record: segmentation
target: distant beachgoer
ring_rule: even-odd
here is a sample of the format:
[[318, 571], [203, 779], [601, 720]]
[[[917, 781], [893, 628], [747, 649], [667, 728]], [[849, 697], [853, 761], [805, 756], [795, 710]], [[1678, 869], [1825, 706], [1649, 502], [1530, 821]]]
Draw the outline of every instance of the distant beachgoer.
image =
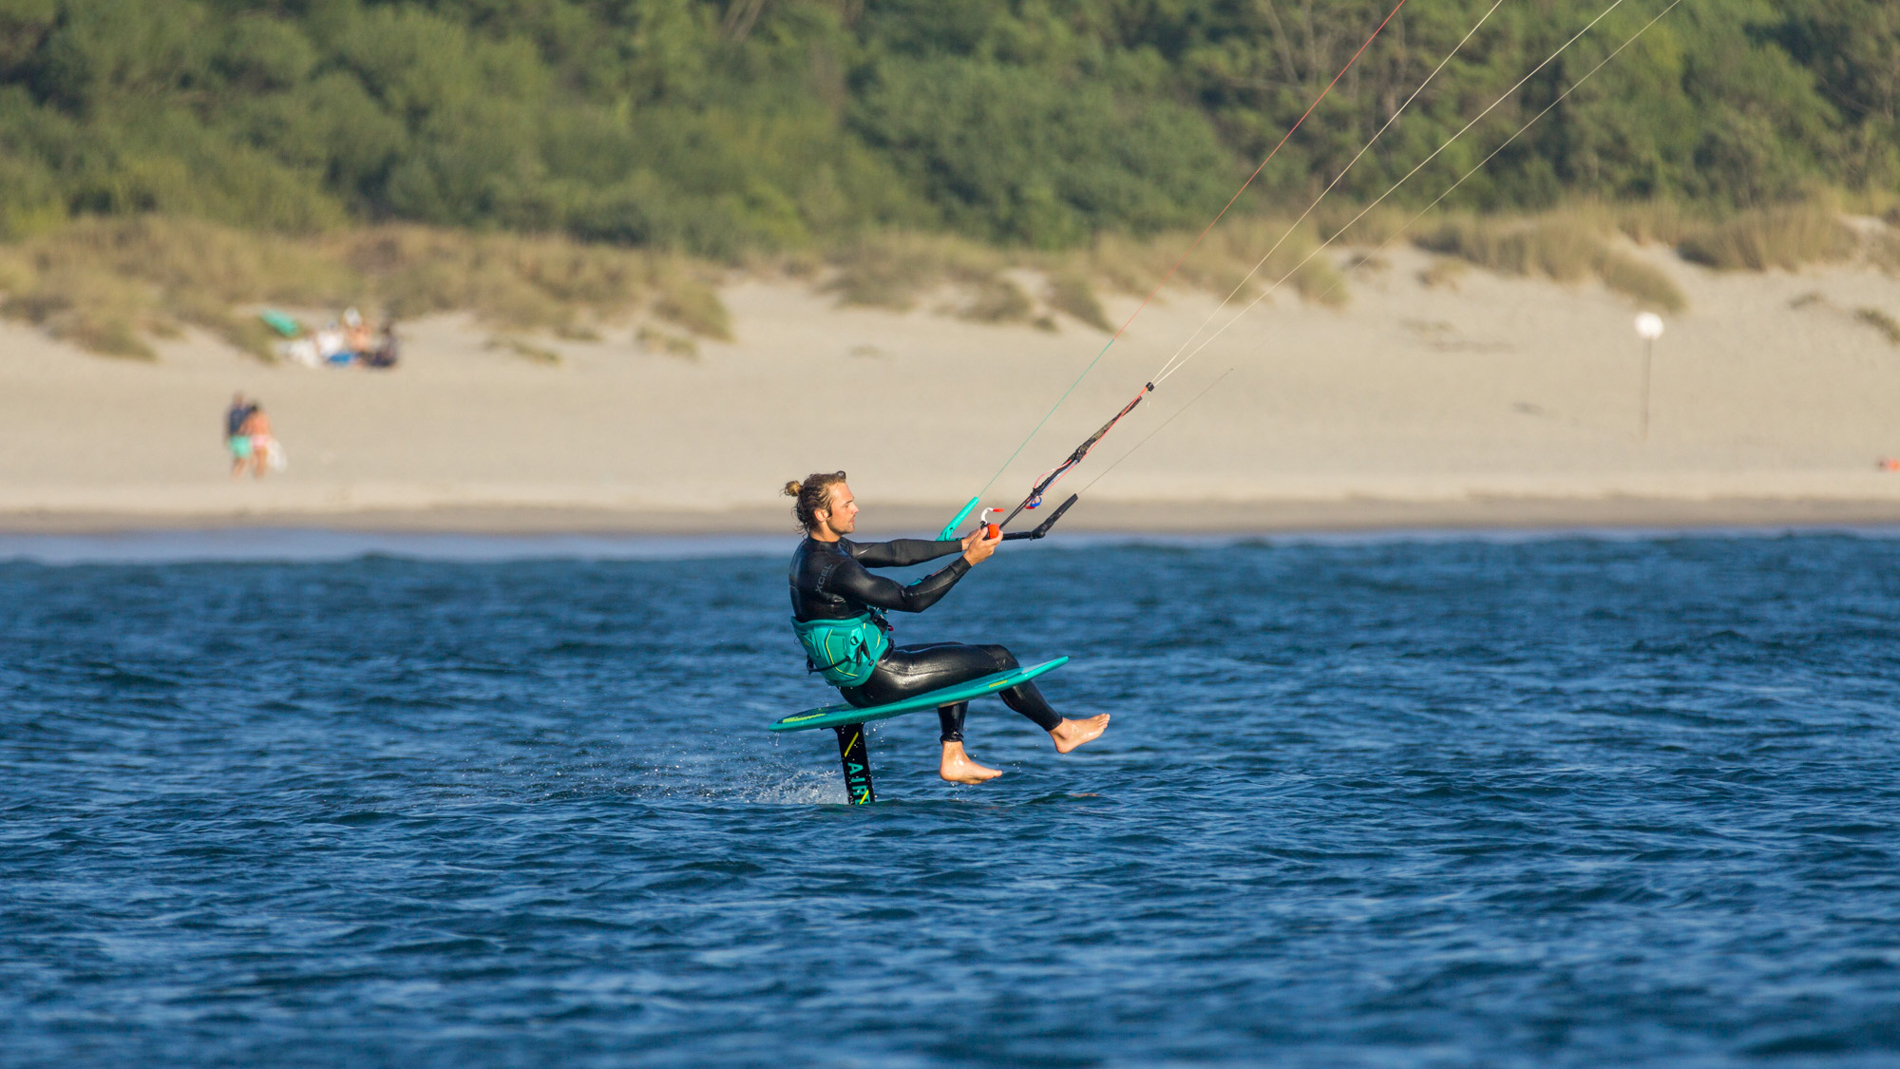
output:
[[340, 328], [333, 324], [316, 332], [314, 336], [320, 361], [329, 364], [348, 364], [353, 360], [353, 354], [347, 349], [344, 333]]
[[253, 403], [241, 429], [248, 442], [248, 451], [253, 478], [262, 479], [266, 473], [267, 467], [280, 467], [274, 463], [278, 447], [274, 439], [270, 420], [260, 404]]
[[362, 361], [374, 350], [374, 334], [357, 309], [353, 307], [344, 313], [343, 347]]
[[398, 363], [400, 346], [393, 321], [384, 323], [374, 346], [364, 358], [364, 362], [367, 366], [375, 368], [392, 368]]
[[243, 428], [256, 408], [241, 392], [234, 394], [225, 418], [225, 440], [232, 459], [231, 474], [233, 478], [239, 477], [252, 457], [252, 441]]

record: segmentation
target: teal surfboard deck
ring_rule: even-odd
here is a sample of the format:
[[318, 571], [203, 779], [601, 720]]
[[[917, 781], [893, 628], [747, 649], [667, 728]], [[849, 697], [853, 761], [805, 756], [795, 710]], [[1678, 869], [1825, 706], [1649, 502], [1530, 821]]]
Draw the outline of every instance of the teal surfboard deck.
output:
[[770, 725], [769, 730], [777, 732], [841, 726], [877, 720], [978, 698], [1035, 678], [1067, 663], [1070, 658], [1064, 656], [1040, 664], [989, 675], [885, 705], [860, 708], [845, 704], [827, 706], [787, 716]]

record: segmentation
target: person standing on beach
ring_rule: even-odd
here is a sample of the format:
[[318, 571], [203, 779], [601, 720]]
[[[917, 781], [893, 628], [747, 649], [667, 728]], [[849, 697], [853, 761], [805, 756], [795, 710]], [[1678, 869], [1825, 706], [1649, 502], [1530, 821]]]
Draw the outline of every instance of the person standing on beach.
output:
[[257, 479], [263, 478], [277, 448], [272, 432], [270, 420], [260, 404], [253, 402], [240, 430], [246, 441], [253, 477]]
[[254, 405], [250, 404], [242, 393], [234, 394], [225, 418], [225, 440], [232, 459], [231, 478], [239, 478], [252, 457], [252, 443], [244, 430], [245, 424], [255, 409]]
[[[1021, 666], [1015, 656], [1002, 645], [970, 645], [947, 642], [893, 648], [886, 634], [889, 629], [879, 610], [922, 612], [943, 597], [974, 566], [989, 558], [1002, 540], [1000, 533], [985, 539], [980, 531], [960, 540], [857, 543], [843, 537], [854, 532], [858, 508], [841, 470], [787, 483], [783, 493], [797, 500], [793, 511], [807, 534], [792, 558], [790, 578], [794, 630], [807, 653], [809, 671], [820, 672], [852, 706], [860, 708], [885, 704]], [[998, 692], [1005, 704], [1049, 733], [1057, 751], [1065, 754], [1101, 735], [1110, 719], [1108, 713], [1082, 720], [1062, 718], [1031, 681]], [[939, 776], [948, 781], [972, 785], [1002, 774], [973, 762], [964, 751], [963, 730], [967, 701], [939, 708], [942, 751]], [[961, 552], [950, 565], [908, 586], [871, 574], [867, 568], [910, 566]]]

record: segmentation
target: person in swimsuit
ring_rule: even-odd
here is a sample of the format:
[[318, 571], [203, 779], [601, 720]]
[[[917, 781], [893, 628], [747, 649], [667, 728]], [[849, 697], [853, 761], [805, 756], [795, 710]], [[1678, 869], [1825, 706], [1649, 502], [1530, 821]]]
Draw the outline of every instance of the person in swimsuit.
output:
[[[812, 629], [832, 628], [834, 635], [856, 626], [864, 629], [851, 649], [856, 661], [808, 662], [809, 670], [825, 672], [849, 704], [860, 708], [883, 704], [1021, 666], [1004, 646], [939, 643], [893, 647], [873, 629], [887, 630], [879, 610], [922, 612], [942, 598], [974, 566], [990, 557], [1002, 538], [984, 539], [981, 531], [957, 541], [902, 540], [880, 543], [856, 543], [844, 537], [854, 532], [858, 509], [842, 471], [786, 483], [783, 493], [797, 500], [793, 510], [807, 535], [793, 554], [789, 578], [794, 625], [803, 640]], [[1068, 752], [1102, 735], [1110, 718], [1108, 713], [1082, 720], [1063, 718], [1053, 710], [1032, 681], [999, 692], [1004, 703], [1049, 733], [1059, 754]], [[939, 708], [942, 749], [939, 774], [947, 781], [969, 784], [984, 782], [1002, 773], [971, 761], [962, 744], [966, 702]], [[870, 573], [869, 568], [911, 566], [953, 554], [961, 554], [946, 567], [907, 586]], [[845, 648], [807, 642], [808, 659], [813, 650]]]
[[271, 454], [276, 447], [269, 416], [265, 413], [261, 404], [252, 401], [240, 431], [250, 446], [248, 451], [254, 480], [263, 478], [271, 461]]

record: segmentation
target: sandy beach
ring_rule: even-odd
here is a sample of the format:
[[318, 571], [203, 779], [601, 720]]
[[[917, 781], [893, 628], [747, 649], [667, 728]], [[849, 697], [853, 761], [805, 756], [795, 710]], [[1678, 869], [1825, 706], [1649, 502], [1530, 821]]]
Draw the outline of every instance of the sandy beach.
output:
[[[848, 469], [870, 533], [934, 529], [974, 493], [1006, 506], [1121, 405], [1208, 320], [1217, 328], [1233, 314], [1207, 293], [1170, 290], [1115, 344], [1013, 461], [1004, 461], [1107, 342], [1107, 335], [1059, 315], [1056, 330], [962, 322], [926, 302], [909, 313], [843, 307], [805, 281], [736, 279], [722, 291], [733, 318], [733, 343], [701, 342], [696, 358], [644, 351], [628, 323], [595, 342], [532, 339], [559, 361], [526, 358], [465, 316], [406, 323], [403, 366], [389, 373], [264, 365], [202, 334], [155, 341], [156, 363], [89, 356], [18, 323], [0, 324], [0, 530], [46, 532], [251, 525], [421, 531], [772, 532], [790, 527], [777, 487], [812, 470]], [[1869, 307], [1900, 318], [1900, 280], [1868, 269], [1716, 274], [1654, 249], [1641, 253], [1675, 278], [1691, 302], [1655, 346], [1649, 438], [1639, 438], [1642, 358], [1632, 303], [1593, 284], [1573, 287], [1470, 270], [1449, 287], [1421, 280], [1434, 258], [1408, 248], [1351, 273], [1350, 302], [1332, 309], [1278, 293], [1224, 331], [1132, 415], [1059, 489], [1088, 492], [1064, 523], [1076, 529], [1223, 533], [1394, 528], [1871, 525], [1900, 523], [1900, 475], [1878, 470], [1880, 457], [1900, 454], [1900, 348], [1856, 313]], [[262, 399], [288, 452], [290, 470], [262, 481], [230, 479], [218, 428], [232, 390]], [[1110, 318], [1124, 320], [1139, 300], [1108, 295]]]

